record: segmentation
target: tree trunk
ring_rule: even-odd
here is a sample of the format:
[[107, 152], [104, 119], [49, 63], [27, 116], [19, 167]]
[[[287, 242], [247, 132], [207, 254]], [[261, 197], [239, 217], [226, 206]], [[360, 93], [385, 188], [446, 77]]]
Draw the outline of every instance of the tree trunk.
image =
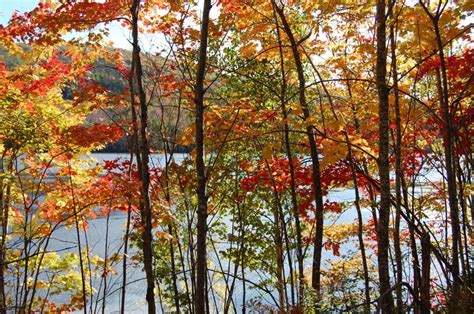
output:
[[149, 195], [150, 178], [149, 173], [149, 150], [147, 134], [148, 115], [148, 111], [145, 92], [143, 86], [142, 79], [143, 73], [140, 55], [140, 48], [138, 40], [138, 21], [140, 6], [140, 0], [133, 0], [132, 5], [130, 9], [132, 18], [132, 43], [133, 47], [132, 54], [132, 69], [130, 77], [131, 82], [130, 87], [132, 102], [132, 107], [134, 107], [136, 101], [134, 97], [138, 97], [140, 108], [140, 124], [139, 135], [136, 136], [138, 149], [137, 156], [137, 164], [139, 169], [141, 184], [141, 188], [140, 209], [142, 225], [144, 229], [142, 234], [144, 266], [146, 275], [147, 287], [146, 298], [148, 305], [148, 313], [152, 314], [156, 313], [156, 306], [154, 296], [154, 286], [153, 257], [153, 250], [152, 243], [153, 239], [152, 232], [152, 216]]
[[450, 216], [452, 232], [452, 263], [451, 272], [453, 276], [452, 289], [451, 297], [449, 303], [452, 310], [456, 310], [459, 300], [459, 293], [461, 284], [459, 266], [459, 244], [461, 243], [460, 234], [460, 224], [458, 203], [457, 196], [456, 178], [454, 156], [454, 142], [455, 134], [452, 123], [452, 117], [449, 104], [448, 81], [446, 67], [446, 62], [443, 49], [443, 44], [441, 34], [439, 27], [439, 20], [445, 7], [440, 5], [443, 3], [439, 0], [439, 4], [435, 14], [432, 14], [423, 2], [419, 2], [426, 13], [431, 19], [434, 29], [440, 62], [441, 74], [441, 81], [438, 87], [440, 91], [440, 105], [442, 113], [442, 117], [444, 122], [444, 134], [443, 139], [446, 174], [447, 181], [448, 199], [450, 211]]
[[426, 231], [421, 238], [422, 272], [422, 277], [420, 285], [421, 314], [429, 314], [431, 306], [430, 299], [430, 274], [431, 270], [430, 268], [431, 264], [430, 253], [430, 236]]
[[284, 267], [283, 247], [282, 232], [282, 224], [283, 216], [279, 213], [282, 213], [281, 207], [281, 203], [276, 186], [268, 160], [265, 157], [264, 161], [272, 182], [272, 193], [275, 201], [274, 206], [272, 210], [274, 221], [274, 234], [276, 270], [277, 284], [276, 282], [279, 298], [279, 313], [286, 313], [285, 304], [286, 304], [285, 300], [287, 299], [285, 296], [286, 288], [285, 290]]
[[396, 163], [395, 168], [396, 184], [395, 182], [396, 197], [395, 220], [395, 225], [393, 231], [394, 247], [396, 267], [396, 282], [398, 285], [396, 291], [397, 313], [403, 313], [402, 287], [401, 283], [403, 282], [402, 269], [403, 271], [400, 237], [401, 203], [402, 201], [401, 188], [402, 171], [401, 156], [401, 148], [402, 142], [401, 127], [400, 106], [398, 86], [398, 77], [396, 53], [395, 31], [394, 28], [395, 17], [393, 15], [393, 11], [391, 8], [390, 14], [393, 21], [390, 25], [391, 62], [393, 86], [394, 103], [395, 107], [396, 123], [395, 152]]
[[[290, 186], [293, 216], [295, 220], [296, 248], [298, 267], [298, 309], [303, 309], [304, 285], [304, 271], [303, 250], [302, 237], [301, 224], [299, 215], [296, 189], [295, 168], [291, 147], [289, 133], [290, 135], [289, 126], [287, 121], [288, 115], [286, 104], [287, 81], [284, 63], [283, 45], [281, 41], [280, 30], [280, 26], [275, 12], [274, 12], [279, 49], [280, 59], [280, 69], [282, 77], [281, 93], [280, 97], [282, 116], [284, 121], [284, 130], [285, 148], [289, 165], [290, 175]], [[274, 9], [276, 4], [273, 1]]]
[[352, 149], [350, 145], [348, 145], [348, 156], [351, 168], [351, 172], [353, 183], [354, 183], [355, 199], [354, 203], [356, 208], [357, 213], [358, 225], [358, 231], [357, 235], [360, 249], [363, 268], [364, 278], [364, 282], [365, 306], [364, 310], [366, 314], [370, 313], [370, 289], [368, 267], [366, 254], [363, 237], [363, 222], [362, 211], [360, 205], [360, 197], [359, 190], [358, 181], [355, 169], [353, 156]]
[[201, 27], [199, 56], [195, 87], [195, 103], [196, 163], [198, 209], [197, 234], [196, 286], [195, 307], [197, 314], [202, 314], [206, 312], [206, 296], [207, 286], [206, 282], [207, 266], [206, 240], [207, 234], [207, 214], [208, 216], [206, 188], [207, 182], [204, 158], [204, 95], [205, 94], [204, 81], [206, 65], [207, 53], [209, 21], [209, 15], [211, 8], [211, 0], [204, 0]]
[[440, 32], [437, 19], [433, 20], [438, 46], [441, 65], [442, 91], [441, 105], [443, 114], [443, 119], [445, 123], [445, 129], [444, 144], [448, 194], [452, 232], [452, 259], [453, 289], [451, 303], [456, 304], [458, 301], [458, 297], [460, 288], [459, 267], [459, 262], [460, 224], [458, 203], [457, 199], [456, 176], [453, 158], [454, 146], [453, 140], [455, 135], [453, 131], [452, 119], [449, 107], [448, 89], [446, 67]]
[[[318, 299], [319, 299], [321, 284], [321, 262], [323, 238], [324, 218], [324, 210], [323, 197], [320, 178], [320, 169], [319, 156], [314, 134], [314, 126], [307, 126], [306, 131], [310, 147], [310, 154], [312, 166], [313, 195], [316, 205], [316, 213], [315, 215], [316, 221], [313, 262], [312, 271], [312, 287], [315, 291]], [[304, 71], [298, 49], [299, 42], [297, 42], [282, 10], [275, 3], [275, 8], [282, 22], [285, 32], [289, 39], [298, 76], [299, 88], [299, 101], [303, 112], [305, 122], [310, 118], [310, 114], [306, 99], [305, 91], [306, 85], [304, 75]]]
[[[8, 182], [5, 188], [2, 177], [0, 184], [0, 211], [1, 215], [0, 220], [2, 232], [1, 236], [0, 245], [0, 305], [0, 314], [6, 314], [6, 297], [5, 286], [6, 282], [4, 277], [5, 273], [6, 246], [6, 236], [8, 233], [8, 228], [10, 195], [10, 185]], [[3, 160], [3, 156], [0, 161], [2, 164], [0, 165], [2, 174], [4, 173]], [[4, 187], [5, 189], [5, 194], [4, 193]]]
[[385, 13], [386, 9], [385, 0], [377, 0], [376, 9], [376, 28], [377, 50], [376, 75], [377, 86], [379, 105], [379, 155], [378, 159], [380, 183], [380, 192], [381, 196], [379, 214], [379, 220], [377, 228], [378, 262], [380, 293], [381, 298], [379, 305], [383, 313], [393, 313], [393, 297], [391, 292], [387, 292], [390, 290], [389, 259], [389, 229], [390, 207], [389, 148], [389, 90], [386, 81], [387, 52], [386, 49], [386, 17]]
[[[354, 203], [356, 208], [358, 221], [358, 232], [357, 236], [361, 252], [361, 257], [363, 266], [364, 278], [364, 284], [365, 304], [364, 309], [365, 313], [370, 313], [370, 287], [369, 276], [366, 253], [364, 244], [363, 233], [363, 222], [362, 211], [360, 205], [360, 199], [359, 186], [355, 164], [355, 160], [353, 155], [352, 148], [349, 141], [348, 133], [346, 129], [345, 133], [345, 137], [348, 144], [348, 157], [351, 169], [351, 175], [354, 185], [355, 199]], [[353, 113], [353, 117], [355, 128], [358, 133], [360, 132], [359, 123], [357, 119], [356, 109], [354, 106], [352, 109]], [[352, 93], [349, 81], [347, 81], [347, 87], [350, 99], [352, 100]]]

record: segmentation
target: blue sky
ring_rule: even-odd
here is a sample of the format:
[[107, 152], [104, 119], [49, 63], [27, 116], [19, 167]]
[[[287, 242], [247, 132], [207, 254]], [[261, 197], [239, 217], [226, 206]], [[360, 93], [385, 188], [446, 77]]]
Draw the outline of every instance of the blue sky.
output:
[[20, 11], [18, 12], [23, 12], [32, 10], [38, 3], [40, 1], [36, 0], [0, 0], [0, 24], [1, 24], [5, 25], [8, 21], [15, 10]]

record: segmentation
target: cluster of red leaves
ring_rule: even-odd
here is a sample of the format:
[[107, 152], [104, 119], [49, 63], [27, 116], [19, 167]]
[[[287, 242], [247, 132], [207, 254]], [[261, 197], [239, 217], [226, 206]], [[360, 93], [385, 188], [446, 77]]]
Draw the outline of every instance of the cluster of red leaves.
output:
[[[244, 170], [249, 175], [243, 179], [240, 183], [242, 187], [245, 191], [253, 191], [258, 187], [262, 187], [266, 189], [271, 189], [280, 192], [286, 189], [290, 184], [289, 162], [287, 158], [276, 158], [268, 160], [268, 166], [264, 160], [258, 162], [256, 166], [254, 167], [251, 162], [243, 161], [240, 165], [242, 170]], [[302, 164], [298, 159], [294, 159], [295, 171], [295, 179], [297, 184], [307, 186], [311, 184], [310, 169], [302, 165]]]
[[[287, 158], [275, 158], [268, 161], [268, 165], [263, 160], [254, 165], [249, 162], [241, 162], [241, 169], [246, 172], [247, 176], [241, 180], [240, 185], [247, 192], [253, 192], [258, 189], [265, 190], [270, 190], [282, 192], [290, 187], [291, 179], [289, 171], [289, 162]], [[302, 216], [308, 217], [308, 211], [314, 211], [312, 188], [312, 180], [310, 167], [304, 166], [299, 159], [294, 159], [293, 163], [295, 167], [295, 182], [299, 199], [299, 211]]]
[[[466, 50], [461, 56], [448, 56], [445, 60], [447, 75], [453, 85], [451, 89], [452, 92], [458, 92], [463, 86], [458, 84], [462, 83], [460, 81], [468, 79], [473, 74], [474, 70], [474, 49], [471, 48]], [[432, 57], [427, 60], [421, 65], [417, 74], [417, 78], [420, 79], [424, 77], [425, 75], [434, 73], [441, 68], [441, 61], [438, 55]]]
[[[446, 69], [449, 82], [449, 95], [457, 104], [451, 108], [451, 115], [454, 117], [452, 122], [457, 134], [456, 135], [460, 140], [456, 142], [456, 153], [458, 156], [471, 154], [471, 143], [470, 139], [474, 136], [474, 131], [471, 126], [474, 121], [474, 110], [471, 105], [466, 107], [462, 105], [462, 99], [470, 97], [472, 90], [472, 77], [474, 73], [474, 49], [471, 48], [464, 51], [462, 55], [458, 56], [451, 56], [446, 58]], [[418, 78], [422, 78], [428, 74], [432, 74], [440, 69], [441, 65], [439, 56], [434, 56], [423, 63], [418, 72]], [[436, 127], [441, 130], [441, 136], [446, 136], [447, 129], [442, 119], [433, 118], [429, 119], [427, 124], [432, 127]], [[439, 107], [434, 109], [438, 117], [444, 117]]]
[[408, 151], [406, 155], [402, 155], [401, 162], [402, 166], [402, 170], [405, 177], [410, 177], [417, 174], [422, 166], [421, 159], [422, 156], [426, 155], [427, 151], [423, 151], [418, 149], [415, 151], [409, 152]]
[[447, 303], [448, 298], [447, 300], [446, 292], [441, 289], [440, 288], [440, 284], [436, 282], [439, 278], [433, 278], [430, 284], [430, 292], [431, 306], [431, 310], [436, 313], [440, 313], [447, 310], [446, 309]]
[[[65, 64], [58, 58], [59, 52], [56, 51], [52, 57], [46, 61], [38, 63], [39, 68], [44, 71], [37, 77], [32, 76], [30, 73], [16, 72], [10, 72], [6, 66], [2, 63], [0, 63], [0, 82], [2, 82], [0, 90], [4, 95], [13, 87], [20, 91], [23, 94], [44, 95], [49, 92], [51, 88], [59, 83], [72, 74], [73, 70], [71, 64]], [[81, 72], [83, 75], [87, 69], [82, 69]]]
[[329, 239], [329, 240], [324, 243], [323, 246], [326, 250], [330, 250], [330, 248], [333, 252], [333, 255], [336, 256], [340, 256], [340, 243], [336, 242], [334, 242]]
[[367, 225], [366, 226], [367, 230], [366, 235], [364, 242], [368, 243], [368, 247], [373, 250], [376, 255], [378, 254], [377, 247], [377, 233], [376, 231], [374, 218], [371, 216], [368, 221]]
[[440, 68], [441, 64], [440, 65], [440, 60], [438, 56], [434, 56], [425, 61], [420, 67], [417, 74], [417, 78], [420, 79], [424, 77], [427, 73], [431, 73]]
[[473, 74], [474, 68], [474, 48], [465, 50], [462, 56], [451, 56], [446, 59], [446, 65], [448, 73], [448, 77], [451, 79], [455, 79], [459, 78], [464, 79], [469, 78]]
[[82, 125], [74, 126], [68, 130], [68, 137], [69, 143], [77, 146], [90, 148], [95, 146], [117, 141], [119, 139], [124, 135], [124, 131], [121, 127], [114, 124], [106, 124], [94, 123], [92, 127], [87, 127]]
[[[474, 124], [474, 107], [470, 105], [467, 109], [461, 112], [454, 117], [453, 122], [457, 129], [457, 136], [460, 141], [456, 141], [456, 154], [459, 156], [465, 155], [470, 156], [472, 153], [472, 140], [474, 137], [474, 128], [472, 127]], [[461, 109], [459, 106], [459, 112]]]
[[176, 89], [182, 89], [187, 85], [182, 82], [179, 82], [175, 76], [176, 75], [170, 74], [161, 74], [161, 72], [158, 78], [162, 92], [162, 96], [165, 97], [170, 96], [175, 94]]
[[28, 93], [33, 92], [40, 95], [44, 95], [54, 86], [61, 81], [71, 73], [71, 68], [70, 64], [64, 64], [58, 59], [57, 54], [45, 62], [39, 64], [41, 67], [48, 71], [46, 75], [42, 78], [35, 80], [32, 82], [23, 82], [24, 84], [18, 87], [22, 93]]
[[[272, 190], [280, 193], [289, 189], [291, 182], [291, 176], [289, 170], [289, 162], [287, 158], [275, 158], [268, 161], [268, 166], [265, 160], [260, 161], [255, 164], [246, 161], [241, 163], [242, 170], [246, 172], [246, 177], [240, 181], [241, 187], [247, 192], [253, 192], [257, 190]], [[312, 174], [311, 165], [305, 165], [298, 159], [293, 160], [295, 175], [295, 182], [298, 199], [299, 212], [301, 216], [309, 220], [313, 219], [310, 214], [315, 211]], [[324, 170], [321, 174], [321, 182], [323, 191], [323, 195], [327, 195], [328, 190], [332, 187], [337, 186], [345, 186], [351, 179], [350, 170], [344, 161], [340, 161]], [[324, 205], [325, 212], [331, 212], [340, 213], [342, 209], [341, 205], [336, 202], [326, 201]]]
[[115, 71], [116, 70], [120, 73], [123, 78], [128, 79], [130, 76], [130, 69], [129, 69], [123, 65], [119, 64], [118, 63], [115, 67]]
[[[120, 159], [113, 160], [104, 162], [104, 170], [107, 172], [97, 182], [97, 186], [103, 190], [104, 186], [110, 195], [118, 195], [122, 202], [115, 204], [113, 208], [122, 211], [128, 211], [130, 201], [135, 201], [140, 199], [141, 189], [141, 184], [139, 172], [137, 166], [129, 160], [121, 161]], [[162, 202], [162, 200], [158, 194], [162, 172], [159, 168], [153, 167], [149, 169], [150, 181], [152, 187], [153, 193], [150, 194], [152, 201], [158, 202]]]
[[10, 89], [10, 81], [9, 77], [11, 76], [11, 73], [5, 65], [4, 63], [0, 62], [0, 94], [3, 95], [7, 95]]
[[[472, 151], [471, 140], [474, 136], [474, 130], [472, 126], [474, 122], [474, 108], [471, 106], [467, 106], [458, 105], [452, 113], [453, 118], [452, 121], [452, 126], [456, 133], [455, 152], [457, 156], [469, 156]], [[444, 122], [440, 117], [442, 117], [441, 109], [439, 108], [435, 111], [437, 116], [433, 116], [427, 119], [425, 125], [417, 127], [417, 129], [413, 132], [406, 134], [405, 137], [411, 137], [406, 143], [411, 143], [413, 139], [422, 139], [427, 142], [426, 150], [429, 151], [428, 145], [433, 144], [437, 138], [447, 136], [447, 128]]]
[[[74, 177], [78, 174], [70, 167], [65, 167], [56, 173], [58, 178], [54, 184], [54, 190], [57, 196], [63, 200], [63, 205], [58, 205], [55, 198], [41, 204], [41, 217], [50, 221], [54, 221], [59, 222], [72, 215], [76, 211], [85, 218], [89, 218], [96, 219], [99, 213], [104, 216], [116, 211], [138, 213], [139, 206], [138, 202], [141, 192], [141, 183], [139, 173], [136, 165], [128, 160], [115, 159], [110, 161], [104, 161], [103, 170], [99, 172], [96, 168], [90, 170], [90, 180], [81, 181], [72, 185], [70, 181], [61, 179], [60, 177], [69, 178], [74, 182]], [[161, 210], [163, 201], [157, 191], [159, 191], [159, 181], [161, 177], [161, 170], [153, 167], [150, 171], [150, 178], [154, 193], [150, 193], [152, 202], [158, 205], [153, 207], [156, 212], [154, 217], [163, 217]], [[137, 218], [135, 227], [140, 229], [140, 219]], [[83, 219], [83, 226], [87, 228], [87, 220]], [[74, 189], [74, 197], [72, 197], [71, 190], [72, 186]]]
[[137, 167], [128, 160], [122, 161], [117, 159], [104, 162], [104, 168], [105, 174], [97, 179], [92, 186], [89, 192], [99, 195], [114, 195], [116, 196], [113, 201], [101, 204], [99, 210], [104, 217], [111, 211], [121, 211], [126, 212], [130, 210], [134, 211], [138, 210], [136, 204], [133, 204], [133, 200], [139, 199], [140, 189], [141, 184]]
[[259, 109], [252, 108], [247, 104], [242, 104], [237, 113], [233, 110], [226, 109], [231, 113], [234, 112], [230, 118], [234, 120], [235, 114], [239, 114], [239, 118], [237, 119], [233, 128], [237, 133], [251, 135], [255, 133], [255, 129], [264, 125], [267, 123], [275, 122], [278, 116], [277, 110], [271, 109]]
[[217, 0], [216, 5], [220, 6], [220, 8], [226, 15], [230, 15], [235, 14], [237, 19], [245, 16], [249, 11], [249, 5], [251, 1], [247, 0]]
[[40, 303], [44, 304], [43, 308], [47, 311], [44, 312], [57, 313], [62, 313], [73, 312], [79, 310], [83, 308], [82, 297], [78, 300], [81, 302], [77, 302], [78, 298], [77, 297], [75, 298], [71, 297], [70, 302], [65, 304], [59, 305], [54, 302], [47, 299], [39, 298], [38, 299]]
[[[326, 191], [330, 186], [339, 187], [345, 187], [348, 183], [352, 181], [352, 175], [348, 160], [344, 159], [338, 161], [333, 164], [326, 167], [321, 171], [321, 180], [322, 186]], [[364, 176], [360, 176], [358, 180], [365, 180]]]

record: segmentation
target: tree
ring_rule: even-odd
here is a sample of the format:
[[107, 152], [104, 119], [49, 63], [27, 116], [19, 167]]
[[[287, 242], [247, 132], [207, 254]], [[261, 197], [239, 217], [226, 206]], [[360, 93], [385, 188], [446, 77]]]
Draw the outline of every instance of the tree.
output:
[[196, 280], [196, 290], [195, 307], [197, 313], [203, 313], [207, 312], [206, 307], [207, 281], [206, 277], [207, 273], [206, 242], [208, 209], [207, 204], [206, 186], [207, 178], [206, 169], [204, 161], [205, 154], [204, 149], [204, 95], [205, 93], [204, 82], [206, 66], [209, 24], [209, 15], [211, 8], [211, 4], [210, 0], [204, 0], [201, 27], [200, 44], [195, 87], [195, 107], [196, 148], [196, 165], [198, 205], [197, 239]]
[[391, 291], [388, 250], [389, 248], [389, 225], [390, 203], [390, 179], [389, 156], [389, 90], [386, 83], [387, 52], [386, 41], [386, 9], [385, 0], [378, 0], [376, 7], [376, 23], [377, 57], [376, 72], [377, 88], [379, 104], [379, 151], [378, 162], [380, 181], [380, 191], [381, 195], [379, 213], [379, 219], [377, 229], [378, 261], [378, 266], [380, 286], [380, 307], [383, 313], [391, 313], [393, 310], [393, 299]]

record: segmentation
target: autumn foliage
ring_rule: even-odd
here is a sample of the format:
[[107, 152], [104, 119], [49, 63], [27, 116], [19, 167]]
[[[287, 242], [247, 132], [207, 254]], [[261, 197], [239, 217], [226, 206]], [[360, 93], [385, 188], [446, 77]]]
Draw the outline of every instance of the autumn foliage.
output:
[[[16, 12], [0, 28], [0, 313], [145, 311], [156, 312], [198, 313], [200, 308], [210, 312], [320, 313], [327, 312], [472, 312], [474, 308], [472, 148], [474, 111], [473, 96], [474, 50], [472, 44], [472, 5], [467, 1], [386, 2], [241, 0], [195, 1], [130, 0], [72, 1], [41, 1], [29, 12]], [[126, 150], [118, 156], [99, 153], [117, 142]], [[126, 37], [130, 50], [111, 48], [119, 33]]]

